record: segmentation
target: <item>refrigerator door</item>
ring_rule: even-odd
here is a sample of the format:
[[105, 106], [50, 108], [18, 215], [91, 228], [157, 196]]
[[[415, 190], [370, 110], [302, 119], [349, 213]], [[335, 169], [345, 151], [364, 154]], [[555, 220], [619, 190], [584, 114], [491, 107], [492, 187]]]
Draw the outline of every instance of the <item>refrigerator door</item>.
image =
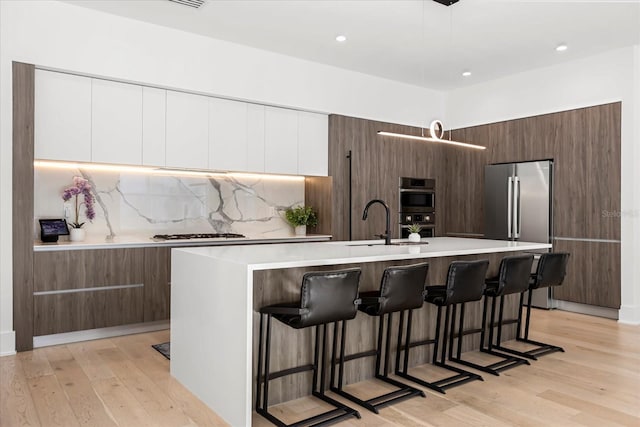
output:
[[517, 163], [515, 167], [514, 190], [514, 239], [523, 241], [547, 243], [551, 241], [551, 228], [552, 162], [548, 161]]
[[485, 187], [484, 208], [485, 238], [501, 240], [509, 240], [513, 239], [513, 219], [511, 214], [513, 207], [513, 192], [514, 172], [515, 168], [514, 164], [503, 164], [499, 165], [489, 165], [485, 166]]

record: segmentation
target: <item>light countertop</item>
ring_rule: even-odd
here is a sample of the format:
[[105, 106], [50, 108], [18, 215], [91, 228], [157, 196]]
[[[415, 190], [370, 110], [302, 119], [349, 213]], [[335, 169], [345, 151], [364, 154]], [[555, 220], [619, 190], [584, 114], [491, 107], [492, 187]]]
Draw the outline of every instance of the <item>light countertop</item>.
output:
[[[214, 247], [182, 248], [178, 250], [235, 264], [245, 265], [252, 270], [256, 270], [342, 264], [439, 257], [517, 251], [537, 251], [549, 249], [553, 245], [542, 243], [501, 241], [496, 240], [442, 237], [424, 238], [420, 244], [398, 245], [384, 245], [382, 240], [326, 242], [298, 244], [278, 244], [266, 246], [236, 246]], [[407, 240], [393, 240], [394, 243], [407, 243]]]
[[238, 245], [256, 245], [270, 243], [284, 243], [315, 242], [328, 241], [332, 235], [309, 234], [305, 236], [248, 236], [244, 238], [225, 238], [203, 239], [171, 240], [155, 240], [148, 236], [137, 236], [133, 235], [123, 236], [118, 236], [109, 241], [104, 238], [88, 238], [82, 242], [61, 241], [54, 243], [45, 243], [38, 241], [34, 242], [34, 252], [103, 249], [133, 248], [154, 247], [186, 247], [209, 246]]

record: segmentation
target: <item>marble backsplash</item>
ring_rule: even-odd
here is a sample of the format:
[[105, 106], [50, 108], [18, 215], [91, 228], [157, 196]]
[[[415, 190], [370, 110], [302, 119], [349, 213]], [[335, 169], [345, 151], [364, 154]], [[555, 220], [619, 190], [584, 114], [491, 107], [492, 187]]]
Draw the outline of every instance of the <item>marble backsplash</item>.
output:
[[[96, 218], [84, 226], [88, 238], [106, 238], [110, 236], [151, 236], [155, 234], [186, 233], [219, 233], [232, 232], [254, 237], [280, 237], [293, 235], [292, 227], [284, 220], [284, 211], [291, 206], [304, 203], [304, 180], [266, 176], [247, 176], [221, 175], [213, 177], [198, 177], [168, 176], [120, 172], [91, 171], [82, 169], [71, 170], [35, 168], [34, 237], [39, 238], [38, 218], [66, 218], [68, 223], [74, 221], [73, 199], [67, 202], [62, 201], [62, 190], [71, 185], [73, 176], [83, 176], [92, 184], [95, 201]], [[80, 221], [86, 221], [82, 206]]]

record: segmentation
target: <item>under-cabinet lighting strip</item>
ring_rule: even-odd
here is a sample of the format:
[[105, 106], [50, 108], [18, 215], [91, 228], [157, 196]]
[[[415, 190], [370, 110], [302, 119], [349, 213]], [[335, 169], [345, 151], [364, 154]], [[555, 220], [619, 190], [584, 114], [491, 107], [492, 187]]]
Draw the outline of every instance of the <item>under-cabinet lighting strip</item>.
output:
[[39, 160], [34, 160], [34, 167], [39, 168], [72, 169], [80, 169], [96, 171], [137, 173], [154, 175], [175, 176], [208, 177], [224, 177], [252, 179], [267, 179], [297, 181], [302, 181], [306, 178], [302, 176], [262, 174], [258, 173], [218, 172], [202, 170], [194, 170], [156, 167], [119, 165], [95, 163], [72, 162]]
[[422, 141], [442, 143], [446, 144], [459, 146], [481, 150], [485, 150], [486, 147], [478, 145], [472, 144], [449, 140], [437, 138], [417, 136], [383, 131], [378, 131], [379, 135], [395, 137]]

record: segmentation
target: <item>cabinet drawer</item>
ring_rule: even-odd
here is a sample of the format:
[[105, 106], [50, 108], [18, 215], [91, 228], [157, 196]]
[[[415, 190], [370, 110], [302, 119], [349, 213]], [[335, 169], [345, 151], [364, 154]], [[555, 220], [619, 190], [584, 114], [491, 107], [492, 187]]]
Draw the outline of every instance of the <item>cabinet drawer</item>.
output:
[[144, 283], [144, 249], [106, 249], [104, 250], [69, 251], [34, 253], [34, 292], [120, 285], [139, 284]]
[[92, 290], [39, 295], [34, 295], [34, 336], [46, 335], [67, 332], [99, 328], [143, 322], [143, 286], [116, 289]]

